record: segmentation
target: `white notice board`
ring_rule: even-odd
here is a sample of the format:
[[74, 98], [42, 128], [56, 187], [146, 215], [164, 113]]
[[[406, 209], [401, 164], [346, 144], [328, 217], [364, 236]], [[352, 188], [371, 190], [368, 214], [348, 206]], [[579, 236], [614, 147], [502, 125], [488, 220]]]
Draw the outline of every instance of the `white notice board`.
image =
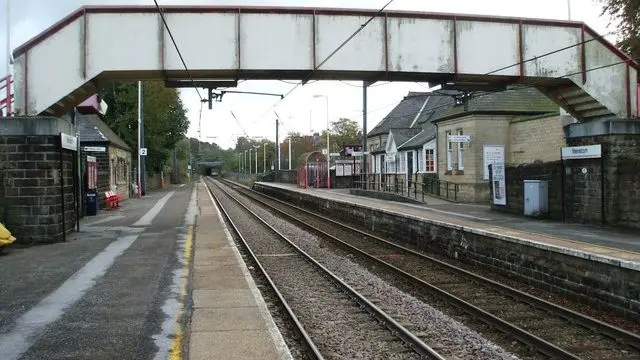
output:
[[499, 163], [504, 164], [505, 160], [504, 151], [504, 145], [484, 145], [483, 150], [483, 163], [484, 168], [483, 179], [485, 180], [489, 180], [489, 164]]
[[497, 205], [506, 205], [506, 195], [505, 172], [505, 168], [504, 163], [492, 163], [492, 172], [493, 178], [491, 184], [489, 185], [493, 187], [493, 203]]

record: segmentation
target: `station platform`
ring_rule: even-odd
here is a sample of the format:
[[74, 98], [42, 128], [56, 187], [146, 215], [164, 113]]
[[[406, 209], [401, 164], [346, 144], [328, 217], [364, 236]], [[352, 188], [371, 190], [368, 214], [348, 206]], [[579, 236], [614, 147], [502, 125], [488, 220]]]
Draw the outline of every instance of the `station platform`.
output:
[[264, 301], [239, 253], [215, 203], [204, 183], [200, 182], [197, 186], [199, 213], [195, 230], [192, 286], [193, 296], [193, 311], [191, 323], [188, 350], [189, 360], [236, 359], [292, 359], [290, 352], [271, 316]]
[[296, 184], [256, 182], [260, 186], [277, 188], [289, 191], [301, 193], [338, 202], [353, 204], [361, 207], [375, 209], [390, 213], [432, 222], [473, 233], [574, 256], [634, 270], [640, 271], [640, 232], [636, 232], [578, 224], [573, 224], [531, 219], [514, 215], [491, 211], [488, 206], [453, 203], [439, 201], [431, 205], [412, 204], [378, 199], [350, 194], [348, 189], [333, 189], [299, 188]]

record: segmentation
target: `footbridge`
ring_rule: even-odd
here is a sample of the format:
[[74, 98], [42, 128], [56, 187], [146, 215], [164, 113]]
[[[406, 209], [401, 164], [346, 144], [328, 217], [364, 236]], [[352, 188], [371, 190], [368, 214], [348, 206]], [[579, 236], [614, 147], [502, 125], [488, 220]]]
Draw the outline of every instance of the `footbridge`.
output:
[[[162, 7], [164, 17], [189, 69], [187, 73], [156, 7], [82, 7], [81, 8], [15, 50], [15, 109], [23, 115], [59, 115], [76, 105], [111, 80], [152, 80], [177, 81], [192, 78], [196, 80], [281, 79], [420, 81], [471, 89], [512, 84], [526, 84], [536, 87], [580, 121], [617, 117], [626, 118], [638, 115], [637, 76], [638, 64], [583, 23], [577, 22], [432, 13], [311, 8], [223, 7]], [[372, 17], [376, 17], [342, 48], [330, 56], [341, 43]]]

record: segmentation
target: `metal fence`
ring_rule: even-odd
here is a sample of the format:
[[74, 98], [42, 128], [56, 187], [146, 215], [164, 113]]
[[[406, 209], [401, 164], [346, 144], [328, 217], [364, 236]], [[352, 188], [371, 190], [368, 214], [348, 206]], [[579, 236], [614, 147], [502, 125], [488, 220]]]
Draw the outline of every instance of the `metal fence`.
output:
[[369, 179], [365, 181], [361, 180], [354, 182], [353, 188], [375, 191], [392, 193], [420, 201], [425, 202], [428, 196], [441, 198], [447, 200], [457, 202], [461, 185], [443, 180], [426, 178], [421, 181], [407, 180], [393, 176], [382, 181], [378, 181]]

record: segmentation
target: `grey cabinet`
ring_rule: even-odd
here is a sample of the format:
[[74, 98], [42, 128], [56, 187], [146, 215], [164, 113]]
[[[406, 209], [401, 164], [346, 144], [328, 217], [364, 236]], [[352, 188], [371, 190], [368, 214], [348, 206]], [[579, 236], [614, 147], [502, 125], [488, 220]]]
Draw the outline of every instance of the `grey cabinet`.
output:
[[524, 180], [524, 215], [527, 216], [538, 217], [548, 213], [548, 182], [543, 180]]

